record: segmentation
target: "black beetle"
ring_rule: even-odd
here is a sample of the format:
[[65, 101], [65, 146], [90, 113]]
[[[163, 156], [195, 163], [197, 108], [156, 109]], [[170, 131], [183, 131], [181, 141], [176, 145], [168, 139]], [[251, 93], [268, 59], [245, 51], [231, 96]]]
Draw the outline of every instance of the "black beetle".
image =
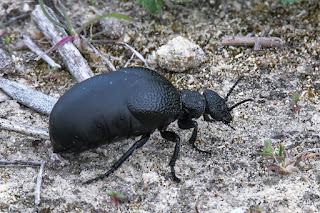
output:
[[202, 96], [199, 92], [185, 89], [180, 92], [165, 78], [156, 72], [146, 68], [136, 67], [128, 67], [116, 71], [95, 76], [76, 85], [64, 94], [58, 101], [50, 114], [49, 131], [54, 153], [69, 152], [79, 152], [100, 146], [100, 145], [135, 136], [143, 136], [105, 173], [84, 183], [89, 183], [107, 176], [113, 172], [137, 149], [143, 146], [148, 140], [151, 134], [158, 128], [163, 138], [176, 143], [173, 155], [170, 162], [171, 172], [174, 180], [178, 182], [181, 180], [176, 176], [174, 168], [180, 148], [180, 138], [176, 133], [165, 130], [169, 124], [177, 120], [179, 128], [184, 129], [194, 128], [189, 142], [197, 151], [209, 153], [196, 147], [195, 142], [198, 130], [197, 122], [193, 120], [203, 115], [206, 121], [221, 121], [228, 125], [232, 119], [230, 112], [235, 107], [253, 99], [246, 99], [229, 108], [226, 104], [227, 99], [241, 78], [239, 78], [223, 100], [215, 91], [205, 90]]

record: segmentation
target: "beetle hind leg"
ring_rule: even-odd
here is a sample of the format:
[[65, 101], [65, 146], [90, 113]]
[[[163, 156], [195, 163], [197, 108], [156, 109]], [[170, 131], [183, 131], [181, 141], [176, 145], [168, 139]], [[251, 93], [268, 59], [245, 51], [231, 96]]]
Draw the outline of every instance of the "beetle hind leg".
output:
[[141, 139], [134, 143], [132, 147], [114, 164], [107, 172], [92, 179], [87, 180], [84, 184], [89, 184], [98, 180], [100, 180], [108, 176], [120, 167], [124, 161], [126, 161], [132, 154], [136, 149], [140, 148], [147, 142], [150, 137], [150, 133], [147, 134], [141, 137]]

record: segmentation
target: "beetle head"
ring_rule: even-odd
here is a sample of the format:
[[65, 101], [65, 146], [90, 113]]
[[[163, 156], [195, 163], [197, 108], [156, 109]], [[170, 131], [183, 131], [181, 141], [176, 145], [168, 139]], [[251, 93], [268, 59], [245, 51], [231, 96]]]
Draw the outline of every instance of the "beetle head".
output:
[[[246, 99], [230, 107], [228, 107], [227, 102], [228, 98], [232, 92], [235, 87], [243, 77], [242, 75], [235, 83], [229, 91], [225, 98], [221, 98], [217, 93], [211, 90], [205, 90], [203, 94], [205, 101], [206, 108], [205, 111], [205, 116], [204, 116], [206, 121], [221, 121], [225, 124], [229, 126], [229, 124], [232, 120], [231, 111], [238, 106], [248, 101], [254, 101], [251, 99]], [[208, 115], [210, 115], [212, 119], [208, 118]]]
[[232, 117], [229, 109], [227, 105], [225, 100], [222, 98], [215, 92], [211, 90], [205, 90], [203, 94], [205, 98], [206, 107], [205, 112], [208, 116], [209, 114], [212, 119], [212, 121], [221, 121], [226, 124], [228, 124], [232, 121]]
[[231, 111], [236, 107], [248, 101], [252, 101], [252, 99], [246, 99], [228, 108], [227, 102], [228, 98], [232, 92], [235, 87], [243, 77], [240, 77], [232, 87], [229, 91], [225, 98], [221, 98], [217, 93], [211, 90], [205, 90], [202, 96], [198, 91], [187, 90], [187, 89], [181, 90], [181, 98], [183, 110], [185, 114], [184, 114], [188, 119], [197, 118], [204, 114], [204, 119], [211, 122], [214, 121], [220, 121], [229, 126], [229, 125], [232, 120]]

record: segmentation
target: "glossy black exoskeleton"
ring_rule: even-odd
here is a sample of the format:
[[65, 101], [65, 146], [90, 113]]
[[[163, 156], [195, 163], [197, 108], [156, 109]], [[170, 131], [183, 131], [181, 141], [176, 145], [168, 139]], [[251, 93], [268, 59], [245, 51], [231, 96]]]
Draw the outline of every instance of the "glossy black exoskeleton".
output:
[[158, 128], [163, 138], [176, 143], [173, 155], [170, 162], [172, 176], [175, 181], [181, 181], [176, 175], [174, 168], [180, 148], [180, 138], [176, 133], [165, 130], [169, 124], [177, 120], [179, 128], [184, 129], [194, 128], [189, 142], [196, 150], [208, 153], [197, 148], [195, 144], [198, 128], [196, 119], [203, 115], [206, 121], [221, 121], [228, 125], [232, 121], [231, 110], [243, 103], [252, 100], [247, 98], [231, 107], [227, 106], [226, 102], [230, 94], [241, 78], [233, 86], [225, 98], [221, 98], [217, 93], [211, 90], [205, 90], [202, 96], [198, 91], [185, 90], [179, 91], [165, 78], [156, 72], [149, 69], [138, 67], [128, 67], [113, 72], [95, 76], [76, 85], [64, 94], [58, 101], [50, 114], [49, 131], [54, 153], [69, 152], [79, 152], [127, 138], [137, 136], [142, 136], [106, 173], [85, 182], [89, 183], [107, 176], [113, 172], [137, 149], [143, 146], [148, 140], [151, 134]]

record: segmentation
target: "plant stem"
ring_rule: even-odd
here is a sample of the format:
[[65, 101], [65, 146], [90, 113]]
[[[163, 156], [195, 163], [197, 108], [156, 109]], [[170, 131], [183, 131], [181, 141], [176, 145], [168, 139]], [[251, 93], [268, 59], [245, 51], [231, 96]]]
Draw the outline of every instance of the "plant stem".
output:
[[64, 19], [66, 20], [68, 27], [67, 27], [69, 32], [72, 36], [76, 36], [77, 33], [76, 32], [68, 16], [67, 17], [67, 13], [66, 10], [64, 6], [61, 2], [62, 1], [58, 1], [60, 7], [62, 11]]
[[43, 3], [43, 0], [39, 0], [39, 3], [42, 10], [45, 16], [54, 24], [68, 31], [69, 33], [70, 31], [70, 29], [66, 26], [58, 22], [48, 14]]

